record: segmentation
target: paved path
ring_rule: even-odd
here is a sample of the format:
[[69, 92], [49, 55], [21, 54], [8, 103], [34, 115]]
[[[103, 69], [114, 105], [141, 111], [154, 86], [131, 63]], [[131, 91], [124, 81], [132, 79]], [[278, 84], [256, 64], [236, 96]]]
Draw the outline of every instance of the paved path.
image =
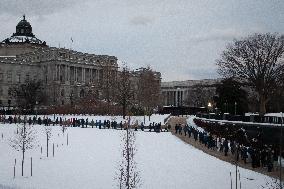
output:
[[[224, 153], [220, 152], [215, 150], [209, 149], [198, 141], [195, 141], [192, 135], [189, 139], [188, 135], [186, 136], [184, 136], [184, 132], [182, 135], [178, 134], [175, 134], [175, 130], [174, 128], [176, 124], [186, 124], [186, 121], [187, 117], [171, 117], [168, 122], [171, 126], [171, 133], [186, 143], [187, 143], [193, 146], [198, 149], [203, 151], [203, 152], [213, 156], [224, 161], [228, 162], [232, 164], [236, 164], [235, 163], [234, 157], [230, 154], [232, 153], [228, 153], [228, 156], [224, 156]], [[267, 168], [252, 168], [251, 163], [249, 163], [245, 164], [243, 161], [239, 161], [238, 164], [238, 166], [248, 169], [267, 175], [275, 178], [279, 178], [279, 170], [277, 171], [269, 172], [268, 173]], [[284, 169], [282, 169], [282, 175], [284, 175]]]

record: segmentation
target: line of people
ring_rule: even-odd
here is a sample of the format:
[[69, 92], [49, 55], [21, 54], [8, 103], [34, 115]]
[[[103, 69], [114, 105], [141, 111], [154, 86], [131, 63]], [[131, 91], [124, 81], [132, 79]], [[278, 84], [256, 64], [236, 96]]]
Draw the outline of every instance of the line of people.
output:
[[[269, 173], [273, 170], [276, 170], [280, 155], [279, 150], [271, 145], [264, 145], [260, 147], [257, 143], [259, 142], [255, 138], [250, 141], [248, 139], [248, 143], [243, 143], [237, 140], [232, 137], [227, 137], [219, 135], [214, 135], [206, 130], [203, 126], [201, 130], [188, 125], [176, 124], [175, 129], [175, 133], [178, 134], [190, 137], [193, 137], [195, 141], [198, 141], [206, 147], [210, 149], [218, 151], [226, 156], [231, 155], [234, 160], [238, 162], [238, 161], [242, 160], [245, 164], [250, 162], [252, 167], [255, 168], [261, 167], [266, 168]], [[242, 132], [244, 137], [246, 136], [245, 132], [242, 128], [241, 134]]]
[[[122, 130], [127, 128], [128, 126], [128, 122], [127, 120], [118, 122], [115, 120], [95, 120], [94, 122], [93, 118], [90, 122], [89, 118], [83, 119], [75, 118], [64, 119], [64, 117], [57, 117], [53, 120], [52, 121], [50, 117], [44, 116], [43, 118], [39, 116], [32, 116], [20, 115], [10, 116], [0, 115], [0, 122], [5, 123], [13, 124], [22, 123], [26, 123], [30, 125], [35, 125], [35, 124], [48, 126], [53, 125], [58, 125], [66, 127], [78, 127], [85, 128], [89, 127], [103, 129], [118, 129]], [[150, 126], [145, 126], [142, 121], [139, 125], [137, 120], [135, 123], [131, 125], [131, 128], [135, 129], [135, 131], [148, 129], [149, 132], [160, 132], [164, 131], [167, 132], [171, 129], [171, 125], [167, 125], [164, 129], [161, 123], [162, 122], [158, 123], [153, 122], [148, 125]]]

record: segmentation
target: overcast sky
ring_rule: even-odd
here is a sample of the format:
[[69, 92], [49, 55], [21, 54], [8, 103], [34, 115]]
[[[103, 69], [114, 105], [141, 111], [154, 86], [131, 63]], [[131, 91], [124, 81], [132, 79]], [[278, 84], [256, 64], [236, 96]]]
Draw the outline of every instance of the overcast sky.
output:
[[[155, 70], [161, 72], [163, 81], [214, 78], [218, 77], [215, 62], [228, 43], [232, 41], [256, 32], [273, 32], [284, 33], [284, 0], [278, 0], [86, 0], [82, 1], [76, 0], [0, 0], [0, 40], [7, 38], [15, 31], [16, 24], [22, 19], [22, 15], [26, 13], [26, 18], [32, 25], [34, 34], [40, 39], [47, 42], [50, 46], [71, 48], [78, 51], [99, 54], [115, 55], [121, 62], [125, 62], [132, 68], [150, 65]], [[74, 41], [71, 45], [71, 36]]]

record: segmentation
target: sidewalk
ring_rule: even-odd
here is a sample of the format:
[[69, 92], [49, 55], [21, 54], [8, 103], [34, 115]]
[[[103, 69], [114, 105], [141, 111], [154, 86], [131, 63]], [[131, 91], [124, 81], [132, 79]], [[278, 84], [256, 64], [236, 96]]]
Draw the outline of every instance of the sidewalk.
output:
[[[198, 141], [199, 140], [195, 141], [192, 135], [189, 139], [188, 135], [186, 136], [184, 136], [184, 132], [182, 135], [178, 134], [175, 134], [175, 132], [174, 128], [177, 123], [186, 124], [186, 121], [187, 117], [171, 117], [168, 122], [171, 126], [171, 133], [186, 143], [187, 143], [202, 151], [219, 159], [230, 163], [235, 165], [235, 162], [234, 157], [233, 157], [229, 151], [228, 156], [225, 156], [224, 153], [220, 152], [216, 150], [209, 149]], [[243, 161], [239, 160], [237, 165], [243, 168], [251, 170], [270, 176], [270, 177], [279, 178], [279, 170], [277, 171], [268, 172], [267, 169], [268, 168], [252, 168], [251, 163], [246, 163], [246, 165]], [[282, 168], [282, 175], [284, 175], [284, 171]]]

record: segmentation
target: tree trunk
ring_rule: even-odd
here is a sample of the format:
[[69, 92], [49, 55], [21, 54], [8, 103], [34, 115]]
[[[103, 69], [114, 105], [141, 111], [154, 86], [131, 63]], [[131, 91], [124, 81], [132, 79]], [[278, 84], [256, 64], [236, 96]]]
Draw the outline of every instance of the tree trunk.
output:
[[127, 189], [131, 188], [130, 187], [130, 156], [129, 152], [130, 154], [129, 149], [129, 126], [131, 125], [128, 125], [127, 132], [127, 138], [126, 136], [127, 140], [126, 138], [127, 142], [126, 140], [127, 144], [127, 174], [126, 183]]
[[259, 110], [259, 114], [260, 116], [264, 116], [264, 115], [266, 112], [266, 104], [267, 100], [264, 95], [260, 95], [260, 102], [259, 107], [260, 105]]
[[123, 119], [125, 119], [126, 113], [126, 104], [123, 104]]
[[24, 157], [25, 149], [25, 145], [24, 144], [26, 143], [23, 142], [22, 156], [22, 177], [24, 173], [23, 169], [24, 171], [24, 161], [25, 155]]
[[48, 134], [47, 136], [47, 158], [48, 156]]
[[23, 129], [24, 129], [23, 133], [24, 131], [23, 135], [24, 133], [23, 139], [22, 154], [22, 177], [24, 173], [23, 168], [24, 170], [24, 166], [25, 152], [25, 147], [26, 133], [26, 128], [24, 123]]

